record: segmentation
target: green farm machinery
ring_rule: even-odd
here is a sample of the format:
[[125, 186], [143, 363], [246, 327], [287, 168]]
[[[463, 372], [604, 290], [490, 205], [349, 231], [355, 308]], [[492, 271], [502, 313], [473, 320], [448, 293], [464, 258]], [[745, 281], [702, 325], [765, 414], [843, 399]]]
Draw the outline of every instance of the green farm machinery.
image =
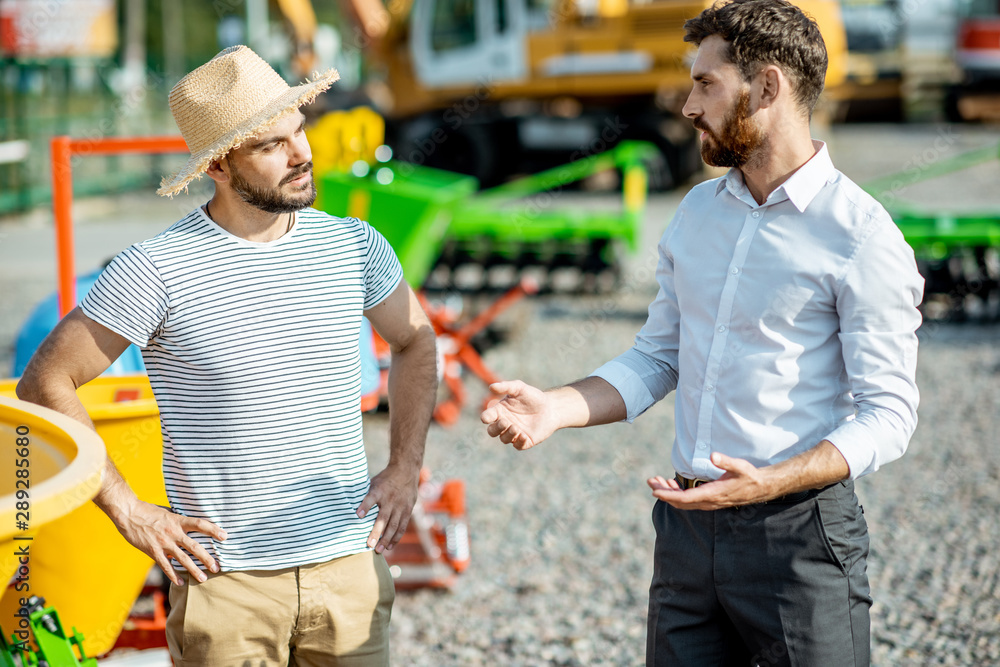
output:
[[[98, 663], [94, 658], [86, 656], [83, 647], [83, 636], [74, 629], [73, 634], [66, 634], [57, 612], [52, 606], [46, 606], [44, 598], [32, 596], [27, 599], [14, 620], [19, 623], [19, 629], [12, 634], [10, 643], [0, 633], [0, 667], [97, 667]], [[29, 638], [35, 639], [33, 647]]]
[[949, 175], [1000, 159], [1000, 146], [991, 146], [957, 155], [930, 165], [918, 173], [909, 172], [889, 175], [866, 184], [865, 189], [883, 203], [914, 250], [920, 270], [926, 281], [923, 309], [926, 317], [937, 319], [962, 320], [972, 318], [983, 320], [1000, 320], [1000, 210], [963, 210], [957, 207], [932, 207], [905, 201], [900, 197], [900, 191], [931, 179]]
[[[410, 284], [430, 290], [478, 291], [505, 291], [527, 275], [537, 282], [541, 291], [599, 291], [615, 284], [624, 253], [638, 249], [647, 189], [647, 164], [656, 158], [656, 147], [642, 142], [623, 142], [610, 150], [482, 191], [474, 177], [387, 159], [370, 164], [359, 160], [348, 170], [332, 169], [317, 176], [318, 208], [367, 220], [387, 238], [398, 254]], [[622, 174], [622, 205], [606, 209], [594, 206], [574, 188], [574, 184], [608, 170]]]

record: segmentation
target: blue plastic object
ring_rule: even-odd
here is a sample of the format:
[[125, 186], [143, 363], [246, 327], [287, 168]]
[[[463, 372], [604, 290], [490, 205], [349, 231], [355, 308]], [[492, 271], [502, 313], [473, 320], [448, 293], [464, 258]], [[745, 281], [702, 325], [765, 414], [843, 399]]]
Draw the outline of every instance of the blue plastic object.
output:
[[364, 396], [378, 390], [380, 385], [380, 371], [373, 344], [373, 330], [367, 318], [362, 318], [362, 324], [359, 341], [361, 360], [361, 385], [360, 394]]
[[[16, 339], [13, 372], [13, 377], [20, 377], [31, 357], [44, 339], [60, 320], [57, 293], [52, 293], [37, 305], [20, 330]], [[128, 375], [146, 372], [139, 347], [131, 344], [120, 357], [105, 371], [104, 375]], [[95, 283], [101, 272], [100, 269], [76, 279], [76, 290], [78, 302]]]

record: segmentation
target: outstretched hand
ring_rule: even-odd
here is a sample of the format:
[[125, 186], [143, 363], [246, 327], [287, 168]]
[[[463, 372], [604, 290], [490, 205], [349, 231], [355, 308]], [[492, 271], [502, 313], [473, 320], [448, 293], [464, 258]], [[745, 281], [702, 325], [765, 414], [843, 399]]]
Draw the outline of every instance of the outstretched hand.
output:
[[528, 449], [540, 443], [557, 430], [559, 426], [549, 396], [541, 390], [520, 381], [508, 381], [491, 384], [489, 388], [492, 392], [503, 398], [490, 404], [481, 414], [481, 421], [487, 425], [487, 431], [490, 436], [499, 438], [502, 442], [513, 445], [515, 449], [522, 450]]
[[753, 504], [769, 500], [782, 494], [775, 493], [761, 469], [757, 468], [745, 460], [733, 458], [717, 452], [711, 455], [712, 464], [726, 472], [718, 479], [701, 485], [692, 489], [682, 489], [676, 480], [658, 476], [648, 479], [647, 483], [653, 491], [653, 496], [679, 509], [710, 510]]
[[203, 546], [186, 534], [190, 532], [202, 533], [222, 542], [227, 538], [226, 531], [208, 520], [188, 517], [176, 514], [160, 506], [137, 500], [115, 523], [122, 536], [132, 545], [150, 557], [176, 586], [183, 586], [183, 580], [170, 564], [171, 557], [177, 561], [198, 581], [205, 581], [207, 577], [190, 558], [188, 552], [202, 562], [208, 570], [214, 573], [219, 571], [219, 565]]

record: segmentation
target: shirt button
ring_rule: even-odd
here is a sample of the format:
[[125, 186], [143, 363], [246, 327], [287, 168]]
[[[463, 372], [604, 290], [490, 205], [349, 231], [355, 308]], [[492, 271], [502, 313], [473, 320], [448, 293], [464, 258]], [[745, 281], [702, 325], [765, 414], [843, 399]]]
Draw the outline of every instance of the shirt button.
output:
[[731, 274], [735, 275], [739, 273], [739, 268], [735, 267], [732, 267], [731, 270]]
[[700, 443], [696, 446], [699, 450], [703, 450], [707, 449], [707, 445], [704, 443]]
[[759, 218], [760, 216], [760, 212], [758, 211], [753, 211], [751, 215], [755, 218]]
[[717, 330], [718, 330], [719, 333], [724, 333], [726, 330], [726, 326], [724, 325], [720, 325]]
[[710, 393], [714, 391], [714, 386], [710, 384], [705, 386], [705, 391]]

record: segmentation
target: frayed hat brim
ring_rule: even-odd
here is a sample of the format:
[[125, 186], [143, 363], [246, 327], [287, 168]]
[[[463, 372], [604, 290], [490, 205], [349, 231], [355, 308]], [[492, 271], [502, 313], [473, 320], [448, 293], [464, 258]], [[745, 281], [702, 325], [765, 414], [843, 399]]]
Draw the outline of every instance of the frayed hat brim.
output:
[[199, 178], [213, 162], [221, 159], [231, 151], [251, 139], [268, 130], [286, 115], [311, 102], [340, 78], [337, 70], [331, 69], [315, 79], [291, 88], [269, 104], [265, 108], [235, 129], [229, 132], [211, 145], [191, 155], [185, 166], [176, 173], [163, 179], [157, 192], [158, 195], [171, 197], [186, 189], [192, 180]]

